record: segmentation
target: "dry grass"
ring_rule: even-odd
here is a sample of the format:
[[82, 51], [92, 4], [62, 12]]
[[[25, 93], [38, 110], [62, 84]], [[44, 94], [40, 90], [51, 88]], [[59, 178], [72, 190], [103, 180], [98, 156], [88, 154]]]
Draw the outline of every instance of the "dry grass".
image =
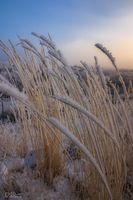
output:
[[1, 124], [0, 127], [0, 161], [2, 161], [8, 157], [13, 156], [13, 157], [20, 156], [24, 156], [25, 152], [24, 147], [22, 140], [23, 135], [21, 133], [20, 135], [20, 130], [19, 126], [15, 125], [11, 124], [13, 123], [9, 123], [7, 124]]
[[[41, 43], [40, 49], [38, 49], [25, 39], [20, 39], [20, 44], [23, 49], [25, 54], [24, 58], [17, 52], [14, 46], [10, 42], [10, 47], [5, 46], [2, 41], [0, 45], [3, 50], [8, 55], [10, 62], [16, 66], [24, 88], [21, 94], [16, 88], [0, 77], [1, 84], [0, 89], [17, 99], [18, 115], [17, 119], [23, 133], [23, 147], [28, 151], [33, 149], [36, 151], [38, 164], [38, 172], [48, 183], [52, 183], [54, 177], [65, 172], [65, 165], [69, 157], [65, 158], [62, 142], [67, 138], [78, 146], [84, 164], [81, 168], [82, 176], [80, 183], [73, 179], [71, 180], [77, 191], [77, 185], [83, 199], [113, 199], [115, 200], [122, 199], [123, 188], [126, 181], [127, 172], [126, 163], [128, 145], [132, 143], [132, 130], [131, 123], [129, 119], [131, 105], [128, 100], [128, 95], [125, 102], [120, 99], [119, 94], [115, 90], [118, 101], [116, 105], [112, 103], [112, 98], [106, 84], [106, 81], [101, 69], [98, 64], [96, 58], [96, 68], [91, 68], [85, 63], [81, 61], [82, 69], [85, 73], [85, 79], [79, 72], [77, 76], [69, 65], [68, 66], [65, 60], [54, 44], [50, 37], [49, 38], [33, 33]], [[104, 48], [104, 52], [110, 59], [110, 54]], [[116, 66], [112, 56], [110, 61]], [[121, 76], [121, 81], [124, 88], [126, 90], [123, 82]]]

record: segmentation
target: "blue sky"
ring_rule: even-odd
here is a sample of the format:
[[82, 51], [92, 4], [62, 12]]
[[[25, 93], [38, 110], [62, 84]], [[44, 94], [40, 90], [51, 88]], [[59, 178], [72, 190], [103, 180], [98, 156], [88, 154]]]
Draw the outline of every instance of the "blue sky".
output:
[[[30, 33], [33, 31], [39, 33], [45, 34], [50, 33], [55, 41], [62, 50], [69, 62], [73, 64], [75, 63], [78, 64], [80, 59], [86, 60], [92, 62], [92, 55], [97, 54], [100, 58], [103, 65], [108, 65], [107, 60], [100, 55], [95, 49], [94, 51], [93, 44], [96, 42], [100, 42], [104, 44], [112, 50], [118, 59], [119, 64], [123, 67], [133, 67], [133, 56], [131, 52], [133, 52], [133, 0], [0, 0], [0, 39], [5, 40], [12, 39], [10, 40], [17, 41], [17, 34], [23, 37], [27, 37], [32, 40]], [[128, 48], [129, 53], [123, 49], [122, 48]], [[122, 56], [125, 55], [125, 58]], [[103, 62], [102, 60], [106, 60]]]

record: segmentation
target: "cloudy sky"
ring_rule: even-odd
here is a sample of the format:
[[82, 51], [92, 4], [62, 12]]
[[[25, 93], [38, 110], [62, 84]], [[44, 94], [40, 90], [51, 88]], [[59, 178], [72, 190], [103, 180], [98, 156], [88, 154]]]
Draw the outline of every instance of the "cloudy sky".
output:
[[23, 37], [27, 37], [31, 40], [33, 39], [29, 34], [33, 31], [39, 33], [45, 34], [50, 33], [58, 46], [63, 52], [65, 56], [70, 64], [78, 64], [80, 60], [84, 60], [93, 65], [93, 57], [94, 55], [98, 56], [100, 64], [105, 67], [109, 67], [110, 65], [106, 57], [101, 54], [94, 46], [95, 43], [101, 43], [110, 49], [113, 53], [117, 60], [119, 67], [128, 68], [133, 68], [133, 0], [0, 0], [0, 39], [5, 41], [9, 39], [13, 40], [15, 43], [17, 40], [17, 34]]

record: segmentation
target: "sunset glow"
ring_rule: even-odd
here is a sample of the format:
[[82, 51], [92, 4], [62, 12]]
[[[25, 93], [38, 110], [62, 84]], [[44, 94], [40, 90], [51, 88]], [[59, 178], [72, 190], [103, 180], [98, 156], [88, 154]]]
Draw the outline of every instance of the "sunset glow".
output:
[[45, 0], [37, 0], [39, 1], [31, 0], [27, 1], [25, 0], [21, 1], [13, 0], [14, 1], [6, 0], [2, 0], [0, 8], [0, 27], [2, 27], [0, 33], [0, 38], [5, 41], [11, 39], [15, 42], [17, 42], [17, 38], [16, 35], [20, 35], [24, 37], [28, 37], [30, 40], [30, 33], [33, 31], [46, 35], [49, 31], [59, 48], [63, 51], [64, 55], [67, 59], [70, 64], [79, 64], [80, 60], [84, 60], [91, 64], [93, 63], [93, 57], [94, 55], [98, 56], [100, 63], [105, 67], [111, 66], [106, 58], [102, 59], [103, 57], [94, 46], [95, 43], [101, 43], [109, 49], [117, 59], [117, 62], [120, 68], [133, 68], [133, 1], [129, 0], [125, 1], [126, 0], [99, 0], [66, 0], [55, 0], [51, 1]]

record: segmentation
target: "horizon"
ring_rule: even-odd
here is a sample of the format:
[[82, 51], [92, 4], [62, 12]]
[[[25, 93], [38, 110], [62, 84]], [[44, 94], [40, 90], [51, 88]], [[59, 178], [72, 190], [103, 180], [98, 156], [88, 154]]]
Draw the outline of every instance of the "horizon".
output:
[[94, 43], [100, 43], [107, 47], [112, 53], [115, 58], [119, 68], [129, 69], [133, 69], [133, 1], [129, 0], [126, 1], [122, 0], [94, 0], [55, 0], [51, 1], [45, 0], [25, 0], [21, 1], [13, 0], [14, 1], [6, 0], [1, 0], [0, 13], [0, 26], [2, 27], [0, 33], [0, 39], [4, 41], [11, 40], [16, 44], [18, 40], [16, 35], [27, 38], [31, 41], [36, 43], [34, 37], [29, 36], [32, 31], [42, 34], [47, 35], [48, 31], [50, 33], [57, 46], [63, 53], [69, 64], [74, 65], [79, 65], [81, 59], [92, 65], [94, 62], [94, 56], [98, 56], [99, 64], [105, 68], [110, 68], [111, 64], [105, 56], [94, 47]]

